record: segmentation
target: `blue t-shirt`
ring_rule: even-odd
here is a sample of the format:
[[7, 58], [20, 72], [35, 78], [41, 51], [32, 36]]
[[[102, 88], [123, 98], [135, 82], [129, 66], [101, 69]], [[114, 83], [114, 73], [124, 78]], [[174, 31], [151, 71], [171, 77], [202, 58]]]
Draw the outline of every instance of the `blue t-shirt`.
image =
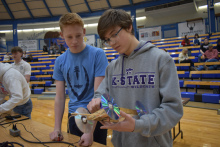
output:
[[90, 102], [93, 97], [94, 93], [94, 83], [95, 77], [105, 76], [105, 70], [108, 64], [108, 62], [105, 54], [103, 50], [102, 49], [86, 45], [85, 49], [79, 53], [73, 53], [68, 49], [66, 52], [56, 59], [54, 69], [53, 77], [55, 80], [64, 81], [66, 82], [68, 90], [68, 94], [70, 99], [69, 104], [69, 113], [74, 113], [77, 108], [82, 107], [87, 108], [88, 103]]

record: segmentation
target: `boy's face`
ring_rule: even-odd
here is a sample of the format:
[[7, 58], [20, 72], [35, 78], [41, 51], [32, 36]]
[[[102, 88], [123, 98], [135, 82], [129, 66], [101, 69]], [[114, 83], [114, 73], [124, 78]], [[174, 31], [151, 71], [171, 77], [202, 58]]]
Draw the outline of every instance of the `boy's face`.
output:
[[63, 27], [63, 31], [61, 32], [60, 33], [61, 37], [63, 38], [70, 49], [75, 51], [79, 51], [83, 49], [83, 37], [85, 36], [85, 32], [86, 32], [84, 28], [81, 26], [77, 24], [73, 25], [67, 25]]
[[18, 52], [12, 53], [12, 56], [14, 60], [18, 60], [21, 59], [22, 55], [22, 53], [17, 51]]
[[[110, 46], [114, 49], [121, 54], [126, 54], [128, 51], [130, 44], [132, 35], [131, 33], [132, 27], [127, 30], [123, 29], [119, 26], [117, 26], [117, 27], [109, 29], [105, 34], [105, 40], [108, 40], [110, 38], [111, 41], [109, 43]], [[121, 31], [118, 33], [116, 37], [112, 37], [112, 36], [116, 36], [115, 35], [121, 28]]]

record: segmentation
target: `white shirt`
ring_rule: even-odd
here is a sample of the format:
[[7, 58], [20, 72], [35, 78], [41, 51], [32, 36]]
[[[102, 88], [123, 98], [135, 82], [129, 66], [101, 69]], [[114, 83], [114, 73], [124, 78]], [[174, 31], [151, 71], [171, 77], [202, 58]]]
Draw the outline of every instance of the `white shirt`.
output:
[[[28, 84], [23, 76], [16, 70], [12, 68], [10, 68], [10, 65], [0, 63], [0, 104], [0, 114], [11, 110], [15, 107], [19, 105], [23, 105], [24, 104], [29, 100], [31, 92]], [[3, 104], [1, 104], [8, 93], [10, 95], [10, 99], [6, 102]]]
[[12, 67], [20, 72], [23, 76], [27, 75], [31, 75], [31, 68], [30, 64], [23, 60], [22, 59], [19, 63], [15, 63], [15, 61], [12, 65]]
[[4, 61], [9, 61], [10, 60], [10, 56], [8, 55], [4, 55]]

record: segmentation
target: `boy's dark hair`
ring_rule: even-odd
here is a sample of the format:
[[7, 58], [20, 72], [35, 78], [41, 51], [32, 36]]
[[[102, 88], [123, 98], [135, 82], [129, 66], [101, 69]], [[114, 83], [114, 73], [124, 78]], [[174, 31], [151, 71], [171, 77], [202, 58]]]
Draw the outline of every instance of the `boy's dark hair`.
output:
[[19, 52], [23, 54], [23, 50], [18, 46], [16, 46], [11, 49], [11, 53], [14, 53]]
[[98, 22], [98, 28], [97, 26], [99, 37], [100, 35], [100, 39], [104, 40], [105, 38], [104, 36], [106, 32], [110, 29], [115, 27], [118, 26], [122, 27], [124, 29], [129, 29], [132, 24], [132, 32], [130, 33], [134, 34], [134, 28], [133, 28], [131, 16], [125, 11], [120, 9], [110, 9], [108, 10], [107, 10], [103, 13]]

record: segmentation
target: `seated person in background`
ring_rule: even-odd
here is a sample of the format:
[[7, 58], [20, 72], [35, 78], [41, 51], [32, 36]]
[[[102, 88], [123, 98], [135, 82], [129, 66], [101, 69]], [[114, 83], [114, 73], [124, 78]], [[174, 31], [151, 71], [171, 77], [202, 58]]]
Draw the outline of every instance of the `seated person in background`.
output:
[[[181, 45], [183, 45], [183, 47], [186, 46], [190, 46], [190, 40], [188, 39], [188, 35], [185, 35], [185, 39], [182, 41]], [[191, 56], [191, 49], [188, 49], [188, 55]]]
[[48, 52], [47, 47], [45, 44], [43, 47], [43, 52]]
[[23, 58], [27, 58], [28, 56], [28, 54], [26, 54], [26, 51], [24, 51], [22, 57]]
[[60, 49], [61, 51], [65, 51], [65, 46], [64, 48], [63, 44], [60, 44]]
[[61, 52], [59, 48], [55, 42], [54, 45], [54, 53], [56, 54], [60, 54]]
[[205, 37], [204, 42], [200, 47], [200, 54], [198, 56], [198, 61], [200, 62], [204, 62], [203, 58], [202, 60], [201, 57], [208, 49], [209, 41], [207, 37], [206, 39]]
[[181, 45], [183, 45], [183, 47], [186, 46], [190, 46], [190, 40], [188, 39], [188, 35], [185, 35], [185, 39], [182, 41]]
[[48, 54], [54, 54], [54, 46], [52, 41], [51, 44]]
[[27, 62], [32, 62], [33, 61], [33, 57], [32, 54], [30, 54], [27, 60]]
[[200, 45], [200, 40], [197, 38], [200, 38], [198, 34], [196, 33], [194, 37], [194, 42], [193, 42], [195, 46]]
[[190, 69], [193, 70], [197, 70], [194, 66], [194, 62], [193, 61], [189, 59], [187, 52], [188, 52], [188, 49], [184, 48], [180, 54], [179, 55], [179, 62], [182, 63], [190, 63]]
[[220, 39], [217, 40], [217, 44], [216, 48], [219, 54], [220, 52]]
[[25, 78], [28, 83], [30, 80], [31, 72], [31, 68], [30, 64], [25, 61], [21, 58], [23, 53], [23, 51], [20, 47], [16, 46], [15, 48], [14, 46], [11, 50], [12, 55], [14, 59], [14, 64], [13, 62], [12, 67], [20, 72]]
[[[32, 106], [32, 102], [30, 98], [31, 91], [30, 90], [29, 85], [26, 81], [24, 77], [20, 72], [15, 69], [12, 68], [12, 66], [13, 65], [0, 63], [0, 115], [13, 109], [13, 111], [20, 114], [28, 117], [31, 118]], [[10, 99], [4, 103], [2, 104], [6, 95], [10, 94]]]
[[2, 61], [9, 61], [10, 59], [9, 53], [7, 52], [4, 56], [4, 60]]
[[[213, 49], [213, 45], [211, 44], [209, 44], [208, 47], [209, 49], [200, 57], [204, 60], [206, 58], [207, 58], [209, 59], [205, 62], [218, 62], [218, 53], [217, 49]], [[208, 70], [213, 70], [218, 68], [218, 65], [211, 65], [207, 66], [204, 64], [203, 66], [199, 66], [198, 69], [200, 71], [205, 69]]]

